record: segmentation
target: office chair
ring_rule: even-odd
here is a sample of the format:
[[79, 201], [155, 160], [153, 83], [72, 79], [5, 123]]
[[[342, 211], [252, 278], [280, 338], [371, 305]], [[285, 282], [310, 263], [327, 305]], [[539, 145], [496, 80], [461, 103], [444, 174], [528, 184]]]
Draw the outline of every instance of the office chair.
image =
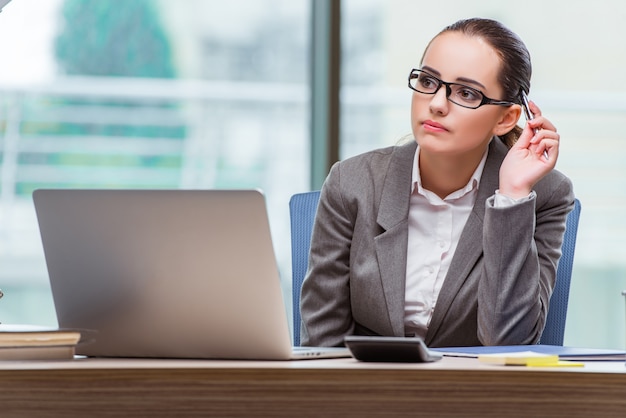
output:
[[292, 275], [293, 330], [293, 346], [300, 346], [300, 326], [301, 322], [300, 309], [300, 291], [308, 266], [308, 259], [312, 229], [320, 195], [319, 191], [294, 194], [289, 201], [291, 228]]
[[[300, 302], [300, 290], [307, 270], [312, 228], [320, 195], [319, 191], [294, 194], [289, 201], [291, 226], [292, 276], [293, 330], [294, 346], [300, 346], [300, 331], [301, 319], [299, 306]], [[563, 343], [574, 255], [581, 204], [576, 198], [574, 208], [567, 217], [565, 234], [562, 246], [562, 254], [557, 270], [556, 284], [550, 302], [550, 308], [548, 313], [544, 330], [540, 339], [540, 344], [551, 345], [562, 345]]]
[[562, 247], [562, 255], [559, 261], [556, 278], [556, 283], [550, 301], [549, 309], [545, 326], [540, 339], [540, 344], [562, 346], [563, 344], [570, 288], [579, 219], [581, 210], [581, 202], [576, 198], [574, 208], [568, 215], [566, 222], [566, 229], [563, 240]]

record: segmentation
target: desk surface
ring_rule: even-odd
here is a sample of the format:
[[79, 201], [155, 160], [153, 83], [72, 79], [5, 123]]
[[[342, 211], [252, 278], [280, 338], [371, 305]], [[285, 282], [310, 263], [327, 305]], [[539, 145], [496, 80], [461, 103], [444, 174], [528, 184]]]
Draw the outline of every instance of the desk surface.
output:
[[422, 416], [477, 417], [534, 416], [601, 417], [626, 416], [626, 367], [624, 362], [587, 362], [584, 367], [562, 368], [537, 368], [485, 365], [475, 359], [447, 358], [435, 363], [420, 364], [364, 363], [351, 359], [289, 361], [282, 362], [137, 359], [89, 359], [61, 361], [0, 362], [0, 408], [2, 417], [27, 416], [109, 416], [119, 414], [130, 416], [291, 416]]

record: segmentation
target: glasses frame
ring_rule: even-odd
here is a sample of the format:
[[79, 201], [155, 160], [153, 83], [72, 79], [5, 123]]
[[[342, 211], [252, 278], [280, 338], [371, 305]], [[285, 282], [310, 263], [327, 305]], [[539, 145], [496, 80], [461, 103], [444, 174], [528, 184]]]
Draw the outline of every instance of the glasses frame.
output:
[[[453, 83], [444, 81], [430, 73], [424, 70], [414, 68], [411, 71], [408, 78], [408, 87], [412, 90], [419, 93], [430, 95], [436, 94], [443, 85], [446, 89], [446, 99], [452, 103], [465, 108], [476, 109], [484, 105], [510, 106], [516, 104], [516, 103], [508, 101], [491, 99], [479, 90], [461, 83]], [[451, 87], [453, 85], [465, 87], [476, 92], [483, 98], [477, 106], [470, 106], [458, 103], [450, 98], [452, 91]], [[425, 92], [418, 90], [411, 85], [411, 80], [416, 79], [420, 73], [425, 74], [437, 81], [438, 85], [433, 92]]]

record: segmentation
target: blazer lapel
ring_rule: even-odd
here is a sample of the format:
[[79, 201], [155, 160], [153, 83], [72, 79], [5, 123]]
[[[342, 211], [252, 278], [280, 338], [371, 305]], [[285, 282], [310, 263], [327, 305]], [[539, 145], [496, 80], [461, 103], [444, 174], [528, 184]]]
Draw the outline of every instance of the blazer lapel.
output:
[[393, 334], [397, 336], [404, 336], [404, 308], [408, 226], [408, 215], [413, 162], [417, 143], [413, 142], [397, 148], [392, 157], [382, 191], [377, 220], [384, 232], [375, 238], [376, 250], [385, 299]]
[[461, 235], [459, 242], [437, 300], [435, 309], [426, 336], [427, 345], [436, 333], [456, 295], [473, 268], [477, 260], [482, 254], [483, 221], [485, 213], [485, 201], [493, 195], [499, 184], [499, 168], [509, 149], [496, 136], [490, 143], [488, 155], [479, 185], [476, 201]]

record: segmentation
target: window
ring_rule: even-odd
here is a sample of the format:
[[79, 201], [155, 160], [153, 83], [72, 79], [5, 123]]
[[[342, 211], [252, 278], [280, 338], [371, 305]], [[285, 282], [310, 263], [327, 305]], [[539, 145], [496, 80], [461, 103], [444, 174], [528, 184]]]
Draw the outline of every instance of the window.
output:
[[[0, 303], [0, 322], [54, 323], [54, 313], [30, 193], [35, 187], [134, 187], [199, 188], [260, 187], [266, 192], [274, 243], [286, 288], [290, 280], [288, 201], [291, 194], [309, 189], [310, 160], [308, 71], [311, 1], [302, 0], [184, 0], [127, 0], [121, 3], [98, 0], [22, 0], [10, 2], [0, 15], [0, 44], [3, 54], [0, 75], [0, 287], [7, 293]], [[582, 208], [565, 340], [568, 345], [624, 347], [624, 301], [620, 293], [626, 286], [626, 259], [623, 255], [626, 218], [621, 214], [626, 206], [626, 141], [622, 128], [626, 118], [626, 82], [622, 76], [626, 5], [618, 1], [601, 0], [592, 7], [574, 2], [568, 5], [565, 19], [562, 3], [530, 0], [514, 8], [504, 2], [447, 0], [425, 10], [424, 3], [410, 0], [342, 0], [341, 158], [397, 142], [411, 135], [409, 116], [411, 92], [406, 86], [407, 71], [416, 66], [429, 39], [446, 25], [460, 18], [482, 16], [500, 19], [524, 39], [533, 57], [534, 72], [531, 96], [557, 125], [563, 139], [558, 167], [572, 179]], [[110, 44], [125, 48], [103, 48], [100, 55], [87, 60], [76, 52], [86, 45], [117, 33], [122, 40]], [[85, 21], [99, 29], [95, 37], [80, 36], [79, 25]], [[79, 13], [87, 7], [85, 18], [64, 22], [63, 13]], [[145, 48], [142, 35], [151, 40], [154, 49]], [[137, 18], [142, 24], [119, 25]], [[150, 64], [157, 54], [159, 65]]]
[[626, 286], [626, 259], [625, 255], [626, 218], [623, 214], [626, 207], [626, 139], [623, 127], [626, 120], [626, 82], [622, 74], [626, 61], [623, 53], [626, 28], [621, 22], [626, 6], [618, 1], [602, 0], [591, 8], [581, 3], [568, 4], [565, 19], [563, 3], [531, 0], [514, 7], [505, 2], [447, 0], [425, 9], [424, 3], [407, 0], [344, 0], [342, 4], [342, 33], [343, 39], [341, 107], [341, 159], [378, 146], [392, 145], [411, 133], [409, 115], [411, 92], [406, 86], [407, 73], [417, 66], [428, 41], [445, 26], [459, 19], [477, 16], [494, 18], [503, 22], [522, 38], [531, 52], [533, 63], [533, 77], [530, 95], [557, 126], [562, 140], [557, 168], [573, 180], [576, 195], [582, 203], [565, 341], [566, 345], [592, 346], [624, 348], [624, 300], [620, 293]]
[[187, 0], [180, 2], [153, 0], [126, 0], [122, 2], [87, 0], [12, 1], [0, 15], [0, 43], [3, 53], [0, 85], [0, 287], [6, 295], [0, 303], [0, 322], [56, 324], [56, 322], [31, 194], [35, 187], [101, 188], [260, 188], [265, 191], [276, 252], [286, 287], [290, 282], [289, 196], [309, 188], [309, 114], [308, 89], [310, 6], [308, 1], [277, 0], [245, 1]]

